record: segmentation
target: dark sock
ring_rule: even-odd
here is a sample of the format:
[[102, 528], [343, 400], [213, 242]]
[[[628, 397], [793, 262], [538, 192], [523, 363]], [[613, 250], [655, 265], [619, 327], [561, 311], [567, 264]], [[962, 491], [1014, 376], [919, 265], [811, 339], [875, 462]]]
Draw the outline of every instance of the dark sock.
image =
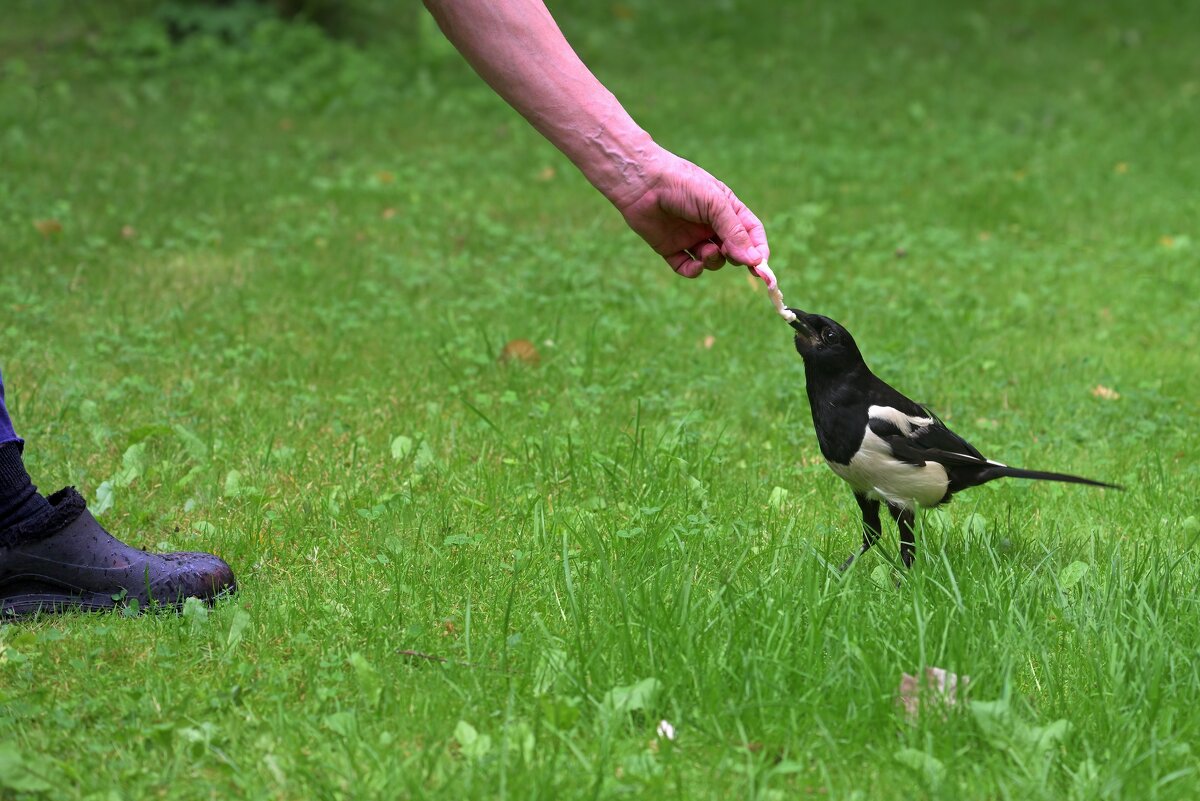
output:
[[47, 516], [52, 510], [51, 505], [37, 491], [23, 465], [20, 446], [15, 441], [0, 445], [0, 533], [35, 518]]

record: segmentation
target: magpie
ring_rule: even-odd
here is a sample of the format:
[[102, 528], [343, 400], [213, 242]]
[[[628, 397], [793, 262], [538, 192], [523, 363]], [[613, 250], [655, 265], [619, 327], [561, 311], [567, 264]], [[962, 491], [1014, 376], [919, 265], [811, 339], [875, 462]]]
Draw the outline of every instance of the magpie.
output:
[[869, 550], [881, 534], [880, 503], [885, 503], [900, 532], [900, 555], [905, 567], [911, 567], [915, 554], [915, 507], [934, 507], [949, 502], [955, 493], [1003, 477], [1057, 481], [1120, 489], [1115, 485], [1072, 475], [1016, 468], [985, 458], [975, 447], [949, 429], [933, 412], [897, 391], [870, 371], [849, 331], [828, 317], [789, 308], [796, 318], [789, 323], [795, 331], [795, 346], [804, 363], [808, 399], [821, 452], [830, 468], [851, 486], [863, 517], [863, 546], [840, 567], [844, 572], [858, 556]]

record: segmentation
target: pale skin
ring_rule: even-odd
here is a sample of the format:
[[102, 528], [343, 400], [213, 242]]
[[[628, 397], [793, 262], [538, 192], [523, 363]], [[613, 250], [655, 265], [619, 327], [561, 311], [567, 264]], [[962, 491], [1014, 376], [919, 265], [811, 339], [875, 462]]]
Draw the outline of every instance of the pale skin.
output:
[[729, 188], [699, 167], [657, 145], [578, 58], [541, 0], [425, 0], [425, 4], [447, 37], [491, 87], [578, 167], [589, 182], [613, 204], [625, 220], [678, 274], [690, 278], [731, 263], [755, 267], [770, 257], [764, 226]]

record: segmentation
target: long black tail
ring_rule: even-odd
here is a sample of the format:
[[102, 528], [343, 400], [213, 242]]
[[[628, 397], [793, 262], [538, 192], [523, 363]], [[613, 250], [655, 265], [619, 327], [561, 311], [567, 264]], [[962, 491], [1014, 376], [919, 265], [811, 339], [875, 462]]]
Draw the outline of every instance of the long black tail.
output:
[[984, 473], [984, 481], [989, 481], [995, 478], [1007, 477], [1075, 483], [1111, 489], [1121, 490], [1125, 489], [1118, 485], [1067, 474], [1053, 472], [1030, 470], [997, 465], [988, 469]]

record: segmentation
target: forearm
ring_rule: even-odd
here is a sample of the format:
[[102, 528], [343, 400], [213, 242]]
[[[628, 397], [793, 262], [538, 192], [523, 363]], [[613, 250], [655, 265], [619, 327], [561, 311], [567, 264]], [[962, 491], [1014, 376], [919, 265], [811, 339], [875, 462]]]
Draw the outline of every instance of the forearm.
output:
[[590, 182], [619, 208], [633, 201], [645, 188], [645, 177], [662, 152], [575, 54], [541, 0], [424, 0], [447, 37], [487, 83], [581, 170]]

